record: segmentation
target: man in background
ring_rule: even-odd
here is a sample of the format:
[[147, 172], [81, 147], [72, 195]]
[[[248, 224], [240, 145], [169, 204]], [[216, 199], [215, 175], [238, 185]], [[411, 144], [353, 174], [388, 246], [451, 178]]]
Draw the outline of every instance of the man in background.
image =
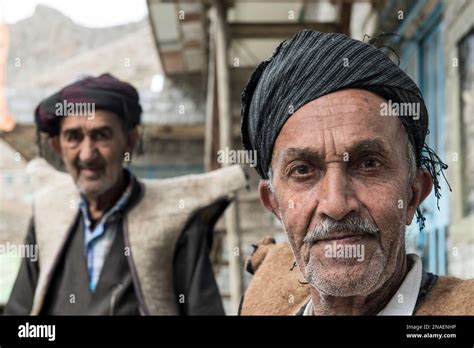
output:
[[[145, 183], [138, 180], [123, 164], [129, 161], [139, 138], [137, 127], [140, 123], [142, 110], [136, 88], [107, 74], [96, 77], [90, 77], [74, 82], [40, 103], [35, 112], [37, 130], [49, 134], [51, 145], [62, 160], [68, 175], [55, 171], [42, 160], [35, 160], [30, 166], [34, 176], [38, 176], [34, 197], [34, 211], [25, 242], [39, 248], [39, 262], [24, 258], [6, 310], [5, 314], [88, 315], [133, 315], [146, 314], [219, 315], [224, 313], [209, 257], [212, 240], [213, 225], [229, 203], [227, 194], [237, 187], [241, 173], [233, 169], [226, 175], [214, 173], [210, 181], [205, 175]], [[224, 189], [209, 193], [207, 185], [229, 179], [237, 182], [229, 186], [222, 182]], [[196, 195], [186, 209], [179, 208], [177, 201], [187, 195]]]

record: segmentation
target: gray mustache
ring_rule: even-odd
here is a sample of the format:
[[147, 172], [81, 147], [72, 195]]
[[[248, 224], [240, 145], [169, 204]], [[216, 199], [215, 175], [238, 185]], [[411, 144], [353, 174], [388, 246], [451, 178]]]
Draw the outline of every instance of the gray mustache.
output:
[[99, 160], [92, 162], [86, 163], [79, 160], [77, 160], [76, 163], [76, 167], [80, 169], [90, 169], [94, 170], [101, 169], [105, 166], [103, 162], [104, 161]]
[[357, 216], [352, 216], [340, 221], [327, 217], [320, 221], [312, 231], [308, 231], [303, 241], [306, 243], [313, 244], [320, 240], [329, 239], [335, 236], [339, 232], [344, 233], [344, 235], [362, 235], [366, 234], [371, 235], [379, 234], [379, 229], [368, 219]]

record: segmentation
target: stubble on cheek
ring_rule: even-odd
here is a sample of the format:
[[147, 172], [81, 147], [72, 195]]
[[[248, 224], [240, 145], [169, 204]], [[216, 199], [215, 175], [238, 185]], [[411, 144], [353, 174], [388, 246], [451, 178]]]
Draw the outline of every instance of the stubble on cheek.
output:
[[302, 227], [296, 226], [289, 228], [285, 221], [284, 216], [282, 216], [281, 221], [283, 228], [287, 236], [297, 264], [304, 277], [306, 278], [305, 269], [306, 266], [309, 261], [309, 251], [310, 249], [308, 245], [303, 242], [305, 232], [300, 232]]
[[298, 265], [305, 279], [320, 292], [335, 296], [347, 296], [369, 294], [377, 290], [396, 272], [397, 262], [401, 249], [404, 245], [405, 217], [404, 211], [392, 210], [392, 214], [383, 216], [384, 222], [379, 227], [381, 232], [375, 236], [371, 236], [360, 243], [365, 245], [365, 259], [360, 263], [350, 260], [325, 259], [324, 244], [318, 245], [303, 243], [307, 230], [307, 226], [300, 223], [289, 226], [283, 216], [282, 221]]

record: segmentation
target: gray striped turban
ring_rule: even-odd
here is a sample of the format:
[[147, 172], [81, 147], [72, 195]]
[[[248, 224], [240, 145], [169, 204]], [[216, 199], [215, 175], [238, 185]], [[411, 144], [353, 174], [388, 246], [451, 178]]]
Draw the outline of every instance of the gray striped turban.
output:
[[267, 179], [274, 144], [279, 133], [288, 118], [301, 107], [312, 100], [338, 90], [349, 88], [358, 88], [370, 91], [394, 103], [420, 103], [420, 114], [417, 120], [412, 117], [400, 117], [415, 151], [418, 168], [428, 168], [434, 180], [435, 193], [439, 199], [439, 185], [436, 177], [446, 166], [425, 143], [425, 138], [428, 131], [428, 113], [419, 89], [407, 74], [403, 71], [380, 49], [370, 44], [359, 41], [338, 33], [323, 33], [304, 29], [288, 41], [284, 41], [279, 45], [271, 58], [259, 64], [251, 76], [242, 94], [241, 125], [241, 135], [243, 144], [246, 150], [256, 150], [258, 157], [256, 169], [262, 178]]

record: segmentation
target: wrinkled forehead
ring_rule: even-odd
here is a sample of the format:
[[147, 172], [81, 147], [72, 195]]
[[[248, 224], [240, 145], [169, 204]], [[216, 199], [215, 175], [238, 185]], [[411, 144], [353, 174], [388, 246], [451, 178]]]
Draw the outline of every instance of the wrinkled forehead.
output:
[[394, 113], [386, 113], [386, 108], [392, 108], [385, 99], [368, 91], [356, 89], [349, 89], [335, 92], [316, 99], [306, 104], [295, 112], [286, 122], [282, 128], [276, 140], [272, 155], [277, 156], [299, 148], [304, 149], [311, 149], [322, 154], [328, 153], [341, 154], [359, 145], [371, 145], [375, 148], [384, 149], [389, 152], [405, 146], [407, 137], [405, 130], [398, 116]]
[[61, 133], [69, 129], [74, 129], [91, 130], [95, 129], [104, 128], [116, 129], [121, 127], [121, 120], [119, 116], [113, 112], [106, 110], [96, 110], [91, 114], [84, 113], [78, 114], [72, 114], [60, 118]]

